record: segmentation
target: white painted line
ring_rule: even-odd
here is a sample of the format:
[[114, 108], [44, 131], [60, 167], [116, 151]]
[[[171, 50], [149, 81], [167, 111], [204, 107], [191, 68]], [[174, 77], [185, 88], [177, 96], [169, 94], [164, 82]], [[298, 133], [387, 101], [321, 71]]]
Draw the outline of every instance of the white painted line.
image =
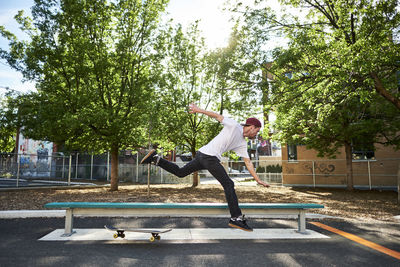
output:
[[[306, 230], [306, 233], [300, 233], [295, 229], [284, 229], [270, 228], [256, 229], [252, 232], [246, 232], [238, 229], [222, 228], [185, 228], [183, 229], [174, 229], [171, 231], [160, 235], [162, 240], [207, 240], [240, 239], [256, 240], [265, 239], [313, 239], [330, 238], [327, 236], [311, 230]], [[39, 241], [94, 241], [127, 240], [133, 240], [138, 241], [145, 240], [149, 240], [151, 235], [146, 233], [125, 232], [125, 239], [120, 238], [116, 239], [113, 238], [113, 232], [105, 229], [74, 229], [75, 233], [70, 236], [62, 236], [64, 233], [64, 229], [58, 229], [41, 238]]]

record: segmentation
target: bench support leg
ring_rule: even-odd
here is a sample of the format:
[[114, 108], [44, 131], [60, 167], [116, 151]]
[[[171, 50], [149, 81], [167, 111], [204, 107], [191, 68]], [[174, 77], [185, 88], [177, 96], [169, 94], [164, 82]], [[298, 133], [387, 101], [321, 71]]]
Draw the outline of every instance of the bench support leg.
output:
[[298, 220], [298, 231], [301, 233], [306, 233], [306, 221], [305, 210], [301, 210], [299, 211]]
[[73, 228], [73, 210], [71, 209], [66, 209], [65, 226], [65, 231], [63, 235], [61, 236], [70, 236], [74, 233]]

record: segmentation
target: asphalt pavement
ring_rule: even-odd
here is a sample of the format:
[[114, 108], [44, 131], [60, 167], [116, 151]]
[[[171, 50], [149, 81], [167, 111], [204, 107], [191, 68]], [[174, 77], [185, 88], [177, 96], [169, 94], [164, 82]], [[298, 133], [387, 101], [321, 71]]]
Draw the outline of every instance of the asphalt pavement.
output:
[[[329, 218], [325, 219], [308, 219], [307, 228], [330, 237], [318, 239], [240, 239], [162, 240], [153, 243], [146, 240], [121, 240], [51, 241], [38, 241], [43, 237], [57, 229], [64, 229], [64, 217], [56, 218], [32, 218], [0, 219], [0, 266], [364, 266], [400, 266], [400, 259], [396, 258], [397, 253], [388, 254], [349, 239], [343, 236], [313, 225], [311, 222], [315, 221], [353, 235], [363, 240], [367, 240], [392, 252], [400, 253], [400, 228], [398, 223], [368, 223]], [[81, 229], [103, 228], [105, 224], [142, 228], [168, 228], [177, 229], [186, 228], [192, 229], [203, 228], [227, 228], [227, 218], [173, 218], [167, 217], [145, 218], [137, 218], [79, 217], [74, 219], [74, 227]], [[297, 220], [267, 219], [258, 219], [250, 218], [249, 224], [256, 229], [297, 228]]]

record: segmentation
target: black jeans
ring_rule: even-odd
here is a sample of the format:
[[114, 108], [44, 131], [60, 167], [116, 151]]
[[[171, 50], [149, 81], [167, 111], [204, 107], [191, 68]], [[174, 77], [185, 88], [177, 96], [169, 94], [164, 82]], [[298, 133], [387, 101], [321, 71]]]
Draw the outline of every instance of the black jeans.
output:
[[204, 154], [200, 152], [197, 152], [195, 158], [187, 164], [181, 168], [177, 165], [164, 159], [160, 158], [158, 165], [159, 166], [168, 172], [173, 174], [179, 177], [184, 177], [196, 171], [205, 169], [209, 171], [220, 183], [223, 187], [230, 211], [231, 217], [238, 217], [242, 215], [240, 208], [239, 208], [237, 196], [234, 187], [234, 182], [230, 178], [222, 165], [217, 157]]

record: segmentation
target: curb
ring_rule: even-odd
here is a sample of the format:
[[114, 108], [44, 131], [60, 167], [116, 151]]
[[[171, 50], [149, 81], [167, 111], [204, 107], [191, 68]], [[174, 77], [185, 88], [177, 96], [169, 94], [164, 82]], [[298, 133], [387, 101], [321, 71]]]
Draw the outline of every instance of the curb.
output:
[[6, 211], [0, 211], [0, 219], [8, 219], [29, 218], [50, 218], [54, 217], [56, 218], [60, 217], [65, 217], [65, 210], [8, 210]]

